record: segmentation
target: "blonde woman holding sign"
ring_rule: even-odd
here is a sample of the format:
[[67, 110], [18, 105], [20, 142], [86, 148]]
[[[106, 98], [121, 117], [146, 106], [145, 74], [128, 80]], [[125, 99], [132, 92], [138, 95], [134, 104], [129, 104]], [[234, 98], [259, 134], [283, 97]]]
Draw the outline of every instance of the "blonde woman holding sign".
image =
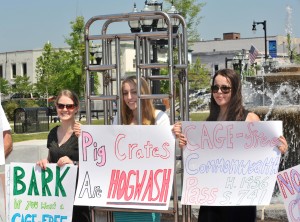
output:
[[[138, 100], [137, 93], [137, 81], [135, 76], [128, 76], [122, 83], [121, 94], [122, 98], [121, 103], [121, 121], [123, 125], [137, 125], [138, 121], [137, 100]], [[153, 105], [152, 100], [141, 100], [142, 106], [142, 125], [163, 125], [170, 126], [170, 121], [168, 115], [162, 111], [155, 109]], [[122, 222], [126, 221], [135, 222], [155, 222], [160, 221], [160, 213], [151, 213], [129, 212], [114, 212], [114, 216], [115, 222]], [[142, 76], [140, 80], [141, 84], [141, 94], [150, 94], [150, 90], [147, 82]], [[117, 125], [119, 124], [115, 116], [113, 124]]]

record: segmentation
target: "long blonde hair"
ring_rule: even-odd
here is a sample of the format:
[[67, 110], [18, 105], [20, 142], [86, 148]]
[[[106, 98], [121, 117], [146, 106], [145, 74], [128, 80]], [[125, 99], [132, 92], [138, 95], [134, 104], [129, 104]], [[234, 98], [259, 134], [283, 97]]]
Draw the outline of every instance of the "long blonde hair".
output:
[[[127, 125], [128, 125], [132, 122], [134, 117], [133, 112], [127, 105], [124, 101], [123, 94], [123, 88], [125, 83], [132, 83], [137, 90], [137, 83], [136, 76], [130, 76], [123, 80], [121, 90], [122, 99], [121, 100], [121, 116], [122, 124]], [[142, 116], [142, 125], [154, 125], [155, 123], [155, 110], [151, 99], [143, 99], [141, 100]], [[145, 80], [142, 76], [140, 80], [141, 84], [141, 94], [150, 94], [150, 89], [148, 84], [146, 80]]]

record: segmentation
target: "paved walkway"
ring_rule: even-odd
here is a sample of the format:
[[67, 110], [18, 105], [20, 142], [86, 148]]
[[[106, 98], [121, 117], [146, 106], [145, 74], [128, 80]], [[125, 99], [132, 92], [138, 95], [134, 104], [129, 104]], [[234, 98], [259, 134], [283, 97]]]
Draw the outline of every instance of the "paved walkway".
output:
[[[31, 141], [18, 142], [14, 143], [14, 147], [12, 152], [6, 160], [7, 165], [12, 162], [17, 162], [34, 163], [42, 158], [46, 158], [48, 154], [48, 150], [46, 147], [46, 140], [29, 140]], [[263, 207], [259, 206], [257, 215], [259, 220], [270, 221], [282, 221], [280, 222], [288, 221], [287, 219], [286, 212], [283, 205], [281, 197], [273, 197], [270, 206], [265, 206]], [[193, 217], [192, 222], [197, 221], [198, 211], [199, 207], [193, 207], [192, 210]], [[162, 221], [172, 221], [172, 215], [163, 215]], [[0, 166], [0, 172], [4, 172], [4, 166]], [[103, 220], [97, 220], [98, 222]]]
[[[45, 140], [28, 140], [30, 141], [18, 142], [14, 143], [13, 146], [13, 150], [6, 160], [6, 164], [13, 162], [34, 163], [39, 160], [43, 158], [46, 158], [48, 154], [48, 150], [46, 146], [47, 141]], [[0, 166], [0, 172], [4, 172], [4, 166]]]

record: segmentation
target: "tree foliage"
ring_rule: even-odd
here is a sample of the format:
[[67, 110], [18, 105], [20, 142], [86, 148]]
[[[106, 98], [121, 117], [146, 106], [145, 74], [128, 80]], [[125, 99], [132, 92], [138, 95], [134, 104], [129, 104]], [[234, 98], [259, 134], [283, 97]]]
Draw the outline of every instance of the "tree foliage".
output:
[[194, 64], [190, 65], [188, 71], [188, 76], [190, 87], [190, 89], [196, 90], [201, 89], [205, 89], [209, 88], [210, 84], [210, 79], [211, 79], [209, 70], [202, 64], [200, 58], [197, 58]]
[[173, 1], [173, 4], [179, 12], [185, 19], [187, 24], [187, 29], [189, 41], [199, 40], [199, 34], [196, 28], [200, 22], [201, 18], [199, 15], [201, 11], [202, 7], [204, 7], [206, 3], [198, 3], [197, 0], [165, 0], [165, 2], [172, 3]]
[[0, 91], [3, 95], [7, 95], [11, 92], [11, 88], [9, 83], [8, 80], [5, 79], [0, 77]]
[[292, 47], [292, 43], [291, 36], [290, 34], [287, 34], [287, 46], [289, 57], [291, 62], [294, 62], [299, 64], [300, 62], [300, 56], [297, 54], [296, 49], [295, 47]]
[[37, 82], [36, 86], [39, 92], [45, 96], [46, 94], [51, 95], [57, 95], [61, 89], [68, 89], [72, 90], [81, 96], [84, 92], [84, 57], [84, 19], [81, 15], [75, 19], [77, 20], [70, 22], [72, 30], [69, 37], [65, 39], [66, 43], [70, 46], [70, 50], [56, 50], [52, 47], [51, 43], [46, 43], [44, 46], [44, 50], [42, 56], [38, 58], [37, 63], [36, 69], [37, 77]]
[[19, 93], [23, 95], [24, 96], [29, 93], [33, 93], [33, 85], [30, 81], [28, 76], [16, 76], [15, 81], [15, 87], [12, 87], [12, 92], [17, 93]]

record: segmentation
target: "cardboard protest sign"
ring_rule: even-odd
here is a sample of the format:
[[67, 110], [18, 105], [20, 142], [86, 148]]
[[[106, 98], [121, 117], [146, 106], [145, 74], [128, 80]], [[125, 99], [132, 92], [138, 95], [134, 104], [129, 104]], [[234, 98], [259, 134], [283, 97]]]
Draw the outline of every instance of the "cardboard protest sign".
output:
[[5, 197], [6, 205], [5, 204], [6, 208], [6, 221], [10, 221], [10, 216], [9, 212], [10, 206], [10, 164], [6, 164], [5, 167], [5, 195], [4, 193]]
[[278, 142], [278, 138], [282, 133], [282, 121], [254, 122], [205, 122], [183, 122], [183, 133], [187, 138], [188, 142], [183, 152], [184, 175], [182, 196], [181, 203], [187, 205], [204, 205], [221, 206], [244, 205], [269, 205], [275, 184], [281, 155], [277, 147]]
[[6, 204], [5, 199], [5, 173], [0, 173], [0, 222], [5, 222], [6, 220], [6, 216], [5, 211], [6, 207], [5, 202]]
[[174, 169], [174, 158], [175, 140], [171, 132], [171, 127], [161, 126], [86, 126], [83, 125], [79, 142], [80, 146], [79, 173], [78, 187], [76, 192], [75, 205], [81, 205], [124, 208], [153, 209], [167, 210], [172, 189]]
[[55, 164], [48, 164], [46, 170], [43, 170], [38, 166], [32, 163], [10, 163], [10, 190], [9, 221], [51, 221], [72, 222], [72, 215], [77, 173], [77, 167], [73, 165], [66, 165], [62, 167], [59, 167]]
[[285, 170], [278, 173], [277, 177], [277, 181], [280, 191], [282, 198], [283, 198], [286, 211], [288, 218], [289, 222], [295, 222], [299, 221], [300, 215], [300, 207], [299, 209], [300, 203], [300, 165], [298, 165], [291, 168]]
[[[4, 165], [5, 164], [5, 160], [4, 145], [3, 136], [0, 136], [0, 165]], [[3, 135], [3, 131], [1, 117], [0, 120], [0, 135]]]

